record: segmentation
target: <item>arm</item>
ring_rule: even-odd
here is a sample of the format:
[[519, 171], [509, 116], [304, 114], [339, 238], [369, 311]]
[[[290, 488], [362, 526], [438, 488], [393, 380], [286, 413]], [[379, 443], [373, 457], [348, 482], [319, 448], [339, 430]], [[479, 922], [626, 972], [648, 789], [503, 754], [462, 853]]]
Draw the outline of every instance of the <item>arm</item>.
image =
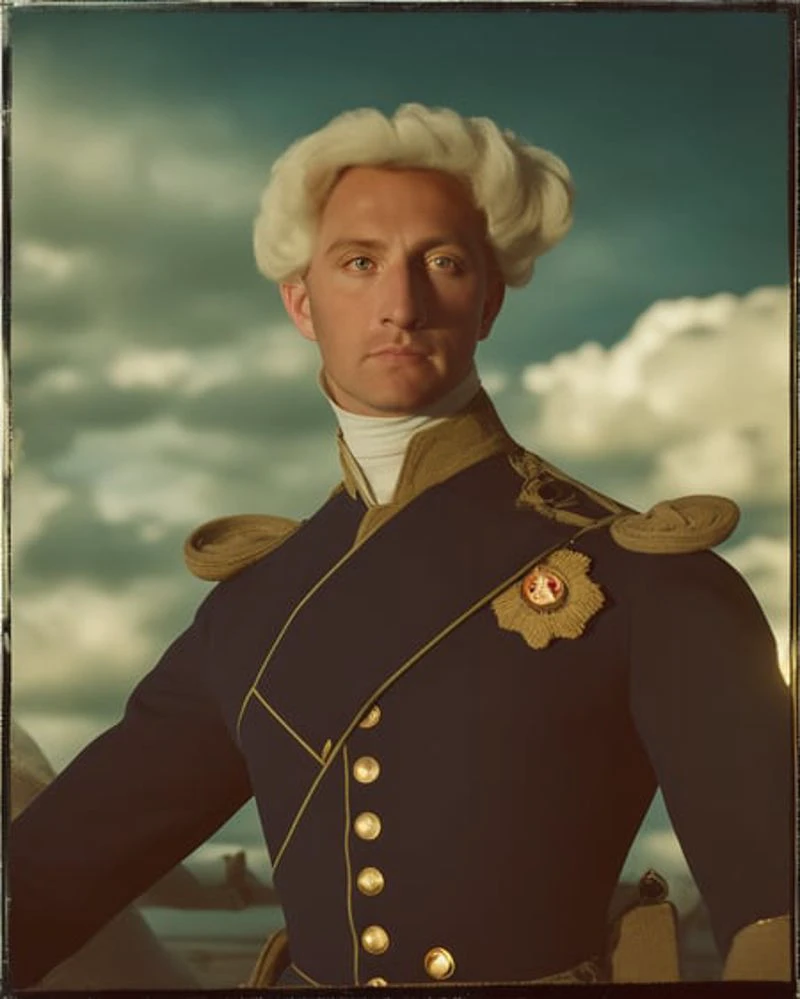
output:
[[760, 608], [743, 580], [723, 560], [706, 553], [690, 556], [644, 556], [631, 616], [631, 703], [636, 725], [648, 752], [684, 853], [710, 910], [714, 932], [722, 955], [727, 954], [735, 933], [752, 922], [790, 912], [792, 875], [792, 759], [790, 695], [777, 667], [774, 640]]
[[9, 834], [10, 960], [14, 987], [30, 986], [80, 946], [107, 921], [215, 831], [251, 794], [245, 765], [204, 682], [202, 617], [171, 646], [154, 670], [138, 685], [127, 705], [123, 720], [92, 743], [13, 823]]

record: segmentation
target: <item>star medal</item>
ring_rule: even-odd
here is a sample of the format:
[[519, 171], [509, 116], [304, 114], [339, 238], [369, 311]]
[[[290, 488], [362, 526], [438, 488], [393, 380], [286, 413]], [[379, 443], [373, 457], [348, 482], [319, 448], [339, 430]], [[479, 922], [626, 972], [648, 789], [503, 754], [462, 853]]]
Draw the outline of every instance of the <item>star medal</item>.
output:
[[518, 633], [533, 649], [542, 649], [558, 638], [576, 638], [582, 635], [588, 623], [606, 602], [601, 588], [589, 577], [590, 558], [581, 552], [561, 549], [548, 555], [528, 572], [520, 582], [515, 583], [493, 600], [492, 607], [500, 628]]

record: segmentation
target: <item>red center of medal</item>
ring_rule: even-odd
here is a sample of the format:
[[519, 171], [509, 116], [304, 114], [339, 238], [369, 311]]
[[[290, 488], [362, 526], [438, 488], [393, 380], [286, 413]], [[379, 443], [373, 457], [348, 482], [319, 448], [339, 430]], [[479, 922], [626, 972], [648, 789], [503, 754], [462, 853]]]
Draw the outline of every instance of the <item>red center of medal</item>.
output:
[[532, 606], [538, 609], [554, 609], [562, 603], [566, 593], [566, 587], [563, 579], [551, 569], [541, 566], [536, 566], [522, 581], [522, 594], [525, 600]]

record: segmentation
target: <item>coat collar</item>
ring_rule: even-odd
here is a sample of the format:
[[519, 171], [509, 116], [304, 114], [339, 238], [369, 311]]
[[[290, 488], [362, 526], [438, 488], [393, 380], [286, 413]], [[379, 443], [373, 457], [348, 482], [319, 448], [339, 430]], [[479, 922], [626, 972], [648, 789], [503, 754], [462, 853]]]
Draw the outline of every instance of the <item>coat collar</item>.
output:
[[404, 458], [394, 496], [388, 504], [374, 505], [361, 472], [340, 431], [337, 436], [340, 463], [343, 471], [343, 487], [352, 498], [360, 497], [368, 508], [359, 528], [356, 543], [362, 542], [423, 492], [469, 467], [498, 453], [510, 453], [519, 449], [505, 429], [485, 390], [480, 390], [460, 412], [416, 433], [411, 439]]

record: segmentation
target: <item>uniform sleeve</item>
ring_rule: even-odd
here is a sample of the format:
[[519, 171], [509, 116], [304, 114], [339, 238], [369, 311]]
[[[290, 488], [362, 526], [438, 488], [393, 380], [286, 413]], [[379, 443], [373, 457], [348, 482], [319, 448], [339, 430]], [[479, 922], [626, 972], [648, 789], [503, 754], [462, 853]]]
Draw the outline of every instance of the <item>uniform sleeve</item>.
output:
[[11, 825], [8, 844], [8, 883], [10, 899], [9, 954], [13, 986], [19, 988], [31, 985], [84, 944], [101, 926], [206, 839], [249, 798], [251, 791], [244, 763], [204, 682], [203, 627], [200, 619], [178, 639], [130, 697], [122, 721], [90, 744]]
[[689, 556], [645, 556], [633, 603], [631, 619], [631, 703], [635, 722], [655, 771], [683, 851], [709, 909], [717, 943], [724, 957], [736, 930], [749, 923], [790, 911], [792, 874], [792, 758], [790, 694], [778, 670], [774, 639], [760, 607], [741, 577], [719, 557], [706, 553]]

